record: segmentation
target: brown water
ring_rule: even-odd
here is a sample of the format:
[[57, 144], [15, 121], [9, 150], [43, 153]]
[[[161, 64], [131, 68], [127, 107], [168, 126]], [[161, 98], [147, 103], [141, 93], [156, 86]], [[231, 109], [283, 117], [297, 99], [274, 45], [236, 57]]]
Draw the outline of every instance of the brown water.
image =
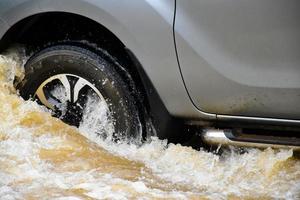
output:
[[[95, 123], [109, 124], [104, 117], [100, 119], [93, 115], [91, 108], [86, 114], [93, 117], [86, 118], [79, 129], [71, 127], [52, 117], [47, 110], [34, 102], [21, 100], [12, 85], [14, 77], [22, 75], [22, 68], [13, 59], [1, 56], [0, 61], [0, 199], [101, 199], [300, 199], [300, 159], [292, 150], [254, 149], [248, 149], [246, 153], [240, 154], [233, 150], [225, 151], [221, 156], [204, 151], [196, 151], [191, 148], [167, 143], [154, 137], [142, 146], [123, 143], [116, 144], [95, 136]], [[109, 129], [106, 134], [111, 134]]]

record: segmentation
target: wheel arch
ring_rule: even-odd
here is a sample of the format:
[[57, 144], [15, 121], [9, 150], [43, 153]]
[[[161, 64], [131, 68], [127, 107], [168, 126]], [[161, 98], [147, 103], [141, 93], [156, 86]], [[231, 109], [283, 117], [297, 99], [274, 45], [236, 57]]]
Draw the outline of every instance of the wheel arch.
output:
[[[58, 42], [62, 43], [66, 42], [75, 41], [95, 51], [105, 49], [109, 55], [113, 55], [112, 61], [117, 60], [119, 67], [124, 66], [129, 73], [124, 74], [133, 88], [131, 89], [138, 91], [138, 95], [136, 97], [140, 103], [140, 109], [145, 109], [146, 114], [143, 117], [145, 121], [154, 120], [154, 125], [160, 137], [165, 138], [174, 138], [174, 132], [181, 129], [173, 129], [174, 118], [170, 116], [168, 112], [150, 80], [138, 59], [135, 55], [116, 35], [103, 25], [96, 21], [88, 17], [68, 12], [60, 12], [40, 12], [21, 19], [11, 26], [5, 33], [0, 41], [0, 51], [4, 50], [13, 44], [21, 44], [28, 48], [31, 53]], [[124, 41], [128, 41], [128, 35]], [[145, 129], [152, 129], [149, 126]], [[60, 23], [55, 23], [59, 20]]]

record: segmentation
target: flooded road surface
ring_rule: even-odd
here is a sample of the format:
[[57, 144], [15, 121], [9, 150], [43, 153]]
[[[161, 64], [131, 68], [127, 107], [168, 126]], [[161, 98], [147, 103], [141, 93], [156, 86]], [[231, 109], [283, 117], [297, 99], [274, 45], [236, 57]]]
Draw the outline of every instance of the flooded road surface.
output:
[[79, 129], [71, 127], [52, 117], [45, 109], [34, 102], [22, 100], [17, 94], [12, 85], [14, 76], [22, 74], [16, 62], [6, 57], [0, 57], [0, 199], [125, 199], [300, 199], [300, 158], [290, 150], [267, 150], [249, 149], [246, 153], [240, 154], [233, 150], [224, 152], [221, 156], [204, 151], [198, 151], [179, 145], [169, 144], [154, 137], [141, 146], [131, 145], [124, 143], [115, 144], [94, 135], [95, 127], [92, 126], [91, 120], [100, 120], [92, 117], [82, 124]]

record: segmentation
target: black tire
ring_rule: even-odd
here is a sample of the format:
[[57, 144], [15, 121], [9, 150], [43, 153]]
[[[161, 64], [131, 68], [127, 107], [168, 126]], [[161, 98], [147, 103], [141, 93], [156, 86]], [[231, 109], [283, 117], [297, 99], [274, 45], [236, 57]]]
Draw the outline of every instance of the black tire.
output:
[[25, 66], [25, 77], [19, 88], [21, 96], [26, 99], [33, 97], [39, 86], [50, 77], [60, 74], [72, 74], [84, 78], [96, 87], [104, 98], [109, 108], [109, 110], [114, 121], [115, 139], [134, 138], [138, 138], [141, 131], [141, 127], [138, 110], [135, 99], [131, 93], [129, 86], [122, 76], [118, 73], [116, 64], [105, 55], [100, 53], [95, 53], [89, 50], [79, 47], [71, 45], [58, 45], [50, 47], [44, 49], [29, 58]]

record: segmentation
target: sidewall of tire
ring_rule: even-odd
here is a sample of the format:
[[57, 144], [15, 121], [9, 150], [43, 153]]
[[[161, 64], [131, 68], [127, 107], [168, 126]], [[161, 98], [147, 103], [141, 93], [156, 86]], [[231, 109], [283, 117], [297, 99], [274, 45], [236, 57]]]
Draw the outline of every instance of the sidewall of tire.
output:
[[95, 85], [105, 99], [108, 105], [115, 124], [116, 139], [135, 138], [139, 137], [140, 129], [140, 121], [136, 102], [127, 84], [117, 72], [113, 63], [94, 53], [88, 50], [79, 47], [67, 45], [59, 45], [57, 46], [49, 47], [32, 56], [25, 65], [25, 79], [22, 83], [20, 90], [23, 97], [27, 99], [34, 94], [40, 84], [48, 78], [54, 75], [65, 73], [77, 75], [87, 80]]

